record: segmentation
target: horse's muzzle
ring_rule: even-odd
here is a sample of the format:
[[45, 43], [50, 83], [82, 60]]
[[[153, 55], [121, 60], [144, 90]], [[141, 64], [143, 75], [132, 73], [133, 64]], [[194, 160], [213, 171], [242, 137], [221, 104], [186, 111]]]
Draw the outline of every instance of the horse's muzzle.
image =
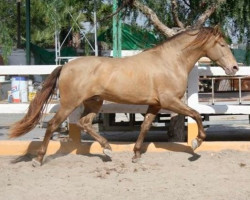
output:
[[230, 76], [234, 76], [239, 69], [240, 68], [236, 65], [231, 68], [227, 68], [225, 69], [225, 73]]

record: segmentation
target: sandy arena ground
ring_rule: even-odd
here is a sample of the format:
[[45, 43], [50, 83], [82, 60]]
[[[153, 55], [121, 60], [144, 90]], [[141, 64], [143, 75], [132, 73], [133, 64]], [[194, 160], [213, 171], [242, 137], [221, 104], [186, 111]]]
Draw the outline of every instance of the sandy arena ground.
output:
[[168, 151], [161, 153], [154, 153], [146, 152], [143, 156], [141, 162], [135, 164], [131, 162], [132, 152], [126, 152], [120, 153], [114, 152], [112, 161], [106, 161], [104, 155], [55, 155], [47, 156], [42, 167], [35, 168], [31, 166], [31, 156], [19, 157], [0, 157], [0, 199], [5, 200], [67, 200], [74, 200], [78, 199], [91, 200], [133, 200], [193, 200], [197, 199], [206, 200], [250, 200], [250, 154], [246, 152], [228, 151], [218, 152], [199, 152], [199, 154], [194, 155], [182, 152], [172, 152]]

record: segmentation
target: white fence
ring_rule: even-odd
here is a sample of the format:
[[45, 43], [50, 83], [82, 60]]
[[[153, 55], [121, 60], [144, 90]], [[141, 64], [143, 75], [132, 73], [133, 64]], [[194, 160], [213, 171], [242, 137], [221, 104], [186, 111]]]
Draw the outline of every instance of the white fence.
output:
[[[225, 72], [224, 71], [221, 67], [200, 67], [199, 65], [198, 69], [196, 66], [189, 75], [188, 92], [188, 105], [203, 114], [250, 114], [250, 105], [244, 104], [238, 104], [230, 105], [232, 104], [208, 105], [202, 104], [199, 102], [198, 93], [199, 90], [198, 85], [199, 81], [198, 80], [200, 76], [212, 76], [216, 77], [221, 76], [226, 76]], [[242, 77], [250, 76], [250, 67], [242, 66], [235, 76], [239, 78]]]
[[[4, 66], [0, 66], [0, 76], [3, 75], [46, 75], [51, 73], [57, 66], [55, 65], [2, 65]], [[0, 113], [26, 113], [29, 105], [28, 103], [9, 103], [5, 102], [7, 103], [1, 103], [0, 106]], [[58, 107], [58, 105], [56, 104], [49, 104], [47, 109], [46, 112], [54, 112], [52, 111]]]
[[[219, 67], [203, 67], [199, 66], [194, 68], [190, 74], [189, 77], [187, 101], [188, 105], [198, 111], [199, 113], [204, 114], [250, 114], [250, 105], [246, 104], [231, 105], [231, 104], [210, 105], [199, 102], [198, 93], [199, 89], [198, 86], [199, 80], [199, 76], [224, 76], [226, 75], [223, 69]], [[3, 75], [44, 75], [49, 74], [58, 66], [54, 65], [14, 65], [10, 66], [0, 66], [0, 76]], [[113, 104], [105, 104], [101, 110], [101, 112], [108, 113], [124, 113], [122, 112], [131, 113], [144, 113], [146, 110], [146, 106], [129, 105]], [[20, 103], [16, 104], [12, 103], [0, 103], [0, 113], [25, 113], [29, 105], [28, 103]], [[240, 67], [240, 69], [237, 73], [235, 77], [250, 76], [250, 67], [243, 66], [245, 67]], [[53, 104], [49, 104], [47, 112], [52, 112], [59, 105]], [[166, 112], [165, 110], [161, 112]]]

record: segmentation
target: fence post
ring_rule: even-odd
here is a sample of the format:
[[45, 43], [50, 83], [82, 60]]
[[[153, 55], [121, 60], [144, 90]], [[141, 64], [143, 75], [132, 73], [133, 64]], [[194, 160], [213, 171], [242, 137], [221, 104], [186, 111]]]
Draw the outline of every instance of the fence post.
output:
[[[188, 106], [194, 109], [196, 108], [199, 103], [198, 97], [199, 85], [199, 79], [198, 68], [198, 64], [195, 64], [194, 68], [192, 70], [189, 75], [187, 93], [187, 102]], [[198, 132], [198, 128], [196, 123], [192, 118], [188, 117], [187, 130], [187, 139], [188, 145], [191, 145], [191, 141], [195, 138], [197, 137]]]

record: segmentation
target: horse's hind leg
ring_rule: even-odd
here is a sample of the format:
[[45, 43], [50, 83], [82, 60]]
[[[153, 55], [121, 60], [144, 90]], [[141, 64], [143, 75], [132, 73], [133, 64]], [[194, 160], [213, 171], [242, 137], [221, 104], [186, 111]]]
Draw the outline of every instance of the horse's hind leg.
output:
[[54, 131], [56, 131], [60, 124], [66, 119], [73, 109], [65, 109], [62, 107], [61, 106], [59, 110], [52, 119], [48, 122], [48, 126], [46, 130], [45, 136], [41, 146], [38, 151], [37, 157], [33, 159], [32, 164], [35, 167], [41, 165], [45, 154], [46, 154], [47, 148], [51, 137]]
[[149, 107], [146, 114], [143, 122], [141, 126], [141, 130], [135, 145], [134, 148], [134, 152], [135, 154], [133, 158], [132, 157], [132, 162], [136, 162], [140, 159], [141, 155], [141, 147], [145, 137], [147, 133], [150, 128], [152, 123], [156, 116], [160, 108], [158, 107], [149, 106]]
[[112, 150], [107, 140], [96, 132], [92, 126], [92, 122], [94, 118], [99, 111], [102, 105], [103, 101], [101, 100], [88, 100], [83, 103], [84, 105], [84, 113], [82, 118], [78, 121], [77, 125], [86, 132], [92, 137], [99, 142], [102, 147], [104, 148], [103, 150], [104, 154], [111, 158], [111, 154]]

